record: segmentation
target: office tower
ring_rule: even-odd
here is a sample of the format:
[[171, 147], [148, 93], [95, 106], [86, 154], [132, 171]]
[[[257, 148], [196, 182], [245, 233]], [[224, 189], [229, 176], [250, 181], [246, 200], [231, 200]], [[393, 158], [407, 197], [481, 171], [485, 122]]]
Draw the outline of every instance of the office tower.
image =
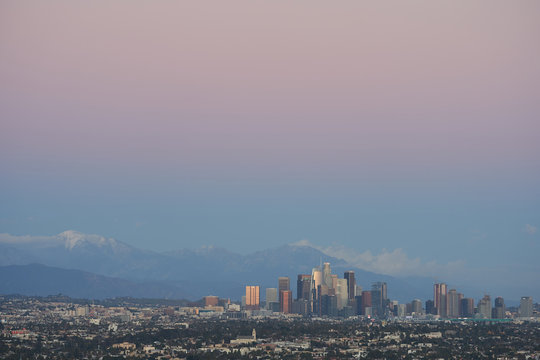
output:
[[436, 315], [436, 309], [433, 300], [428, 300], [425, 302], [425, 306], [426, 314], [429, 314]]
[[302, 274], [298, 275], [297, 284], [297, 299], [299, 300], [303, 299], [304, 300], [309, 300], [310, 296], [311, 279], [311, 275], [307, 275]]
[[245, 298], [246, 296], [245, 304], [246, 308], [252, 310], [258, 310], [260, 305], [260, 290], [259, 286], [246, 286], [246, 293]]
[[292, 291], [288, 290], [281, 290], [280, 293], [280, 312], [285, 313], [291, 313], [292, 309]]
[[309, 315], [310, 311], [309, 305], [309, 301], [304, 299], [298, 299], [300, 300], [293, 301], [292, 304], [292, 308], [291, 312], [295, 314], [305, 315], [303, 316]]
[[267, 288], [266, 291], [266, 299], [265, 297], [266, 303], [266, 309], [271, 310], [276, 310], [276, 305], [273, 304], [279, 304], [278, 299], [278, 293], [277, 288]]
[[368, 315], [365, 310], [367, 307], [372, 308], [372, 296], [371, 291], [363, 291], [361, 297], [361, 308], [362, 310], [361, 315]]
[[533, 316], [533, 301], [532, 297], [528, 296], [523, 296], [525, 297], [521, 297], [520, 302], [519, 310], [518, 311], [519, 317], [528, 318]]
[[497, 297], [495, 300], [494, 306], [492, 314], [492, 317], [497, 319], [501, 319], [505, 318], [505, 308], [504, 299], [501, 297]]
[[372, 284], [371, 296], [372, 308], [373, 315], [381, 317], [385, 316], [386, 309], [387, 305], [387, 286], [385, 282], [377, 282]]
[[289, 277], [279, 277], [278, 280], [278, 290], [279, 292], [283, 291], [287, 291], [290, 290], [290, 281]]
[[422, 314], [422, 304], [421, 300], [417, 299], [414, 299], [411, 303], [411, 312], [415, 314], [416, 315]]
[[463, 311], [462, 310], [462, 301], [464, 297], [465, 296], [461, 293], [459, 293], [457, 294], [458, 298], [458, 316], [462, 316]]
[[348, 295], [348, 299], [353, 299], [356, 295], [356, 286], [355, 275], [354, 271], [347, 271], [344, 273], [344, 277], [347, 281]]
[[406, 308], [406, 304], [399, 304], [396, 306], [397, 310], [397, 315], [399, 318], [403, 318], [407, 315]]
[[463, 298], [461, 301], [461, 308], [462, 312], [461, 312], [460, 316], [465, 317], [473, 317], [474, 315], [474, 299], [470, 298]]
[[323, 271], [322, 269], [323, 275], [323, 283], [329, 288], [333, 288], [330, 263], [326, 262], [323, 265]]
[[216, 296], [205, 296], [204, 298], [205, 306], [217, 306], [219, 301], [219, 298]]
[[322, 278], [323, 280], [321, 268], [317, 267], [312, 269], [311, 282], [310, 295], [310, 299], [313, 305], [317, 300], [317, 294], [318, 288], [322, 283]]
[[484, 297], [478, 301], [477, 312], [479, 317], [485, 319], [489, 319], [491, 318], [492, 310], [491, 299], [489, 295], [484, 295]]
[[447, 316], [450, 318], [455, 318], [459, 317], [459, 304], [457, 291], [454, 289], [450, 289], [447, 295], [447, 307], [448, 311]]
[[345, 279], [337, 279], [337, 282], [335, 290], [335, 294], [337, 298], [337, 306], [338, 310], [340, 310], [347, 306], [348, 302], [348, 287], [347, 280]]
[[337, 274], [331, 274], [332, 286], [330, 289], [336, 289], [337, 286], [338, 276]]
[[444, 283], [438, 283], [434, 285], [434, 305], [436, 310], [436, 314], [442, 317], [447, 317], [447, 285]]
[[332, 295], [322, 295], [320, 299], [321, 307], [320, 315], [337, 316], [338, 314], [337, 301], [337, 297]]
[[355, 292], [356, 296], [361, 296], [363, 290], [362, 286], [358, 285], [356, 285], [355, 288]]

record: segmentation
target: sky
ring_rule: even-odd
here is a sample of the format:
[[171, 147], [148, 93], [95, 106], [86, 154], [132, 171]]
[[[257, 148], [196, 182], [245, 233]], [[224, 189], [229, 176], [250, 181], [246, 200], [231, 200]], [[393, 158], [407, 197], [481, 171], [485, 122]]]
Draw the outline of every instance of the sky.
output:
[[538, 294], [540, 235], [540, 7], [539, 1], [372, 1], [229, 1], [225, 2], [129, 1], [7, 1], [0, 4], [0, 232], [15, 235], [53, 235], [69, 229], [111, 237], [138, 247], [159, 251], [212, 245], [243, 253], [291, 243], [307, 243], [372, 270], [393, 275], [425, 275], [460, 286], [479, 283], [495, 295], [499, 287]]

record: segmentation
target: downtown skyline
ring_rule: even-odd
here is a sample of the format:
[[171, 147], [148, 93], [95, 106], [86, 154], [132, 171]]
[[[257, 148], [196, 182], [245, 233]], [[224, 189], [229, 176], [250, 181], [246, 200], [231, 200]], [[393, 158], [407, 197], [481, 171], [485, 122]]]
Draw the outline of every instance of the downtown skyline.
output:
[[436, 281], [505, 291], [521, 296], [525, 287], [538, 291], [540, 240], [540, 126], [539, 3], [535, 1], [419, 2], [397, 4], [346, 2], [339, 6], [317, 1], [291, 4], [240, 2], [214, 5], [204, 1], [191, 4], [110, 3], [32, 2], [4, 1], [0, 7], [0, 229], [2, 239], [53, 237], [69, 229], [117, 240], [139, 248], [159, 252], [212, 246], [243, 254], [288, 244], [308, 245], [359, 268], [390, 276], [426, 276]]

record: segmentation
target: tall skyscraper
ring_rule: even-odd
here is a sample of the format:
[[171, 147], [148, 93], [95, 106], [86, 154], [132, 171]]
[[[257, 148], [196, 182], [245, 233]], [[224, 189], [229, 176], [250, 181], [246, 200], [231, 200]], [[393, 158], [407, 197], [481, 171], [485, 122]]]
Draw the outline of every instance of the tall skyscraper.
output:
[[438, 283], [434, 285], [434, 305], [436, 310], [436, 314], [442, 317], [447, 317], [447, 285], [444, 283]]
[[504, 299], [501, 297], [497, 297], [495, 300], [495, 306], [493, 309], [492, 317], [497, 319], [501, 319], [505, 318], [505, 306]]
[[326, 262], [323, 265], [323, 282], [329, 289], [333, 288], [332, 277], [330, 263]]
[[[283, 312], [281, 309], [283, 309], [284, 305], [282, 302], [283, 298], [281, 294], [285, 291], [290, 291], [290, 281], [289, 277], [279, 277], [278, 280], [278, 290], [280, 307], [280, 311]], [[289, 312], [291, 311], [291, 307], [288, 307]]]
[[347, 281], [348, 293], [348, 299], [353, 299], [356, 295], [356, 291], [355, 293], [356, 287], [355, 275], [354, 271], [347, 271], [344, 273], [344, 277]]
[[474, 315], [474, 299], [470, 298], [463, 298], [461, 301], [461, 312], [460, 316], [465, 317], [473, 317]]
[[303, 299], [304, 300], [309, 300], [310, 296], [311, 279], [311, 275], [300, 274], [298, 275], [297, 284], [297, 299], [299, 300]]
[[288, 290], [281, 290], [280, 293], [280, 311], [283, 313], [291, 313], [292, 311], [292, 291]]
[[459, 301], [457, 291], [454, 289], [450, 289], [447, 295], [447, 307], [448, 311], [447, 316], [450, 318], [458, 318], [459, 316]]
[[259, 286], [246, 286], [246, 308], [252, 310], [258, 310], [260, 306], [260, 290]]
[[279, 277], [278, 280], [278, 291], [286, 291], [290, 290], [290, 281], [289, 277]]
[[266, 291], [266, 309], [272, 310], [273, 303], [278, 303], [278, 293], [277, 288], [267, 288]]
[[347, 306], [348, 302], [348, 289], [347, 280], [345, 279], [337, 279], [337, 285], [335, 289], [335, 293], [337, 300], [337, 306], [338, 310], [340, 310]]
[[[371, 291], [364, 291], [362, 292], [361, 301], [361, 315], [368, 315], [366, 312], [366, 308], [372, 308], [372, 298]], [[371, 310], [370, 313], [369, 315], [371, 315]]]
[[484, 295], [484, 297], [483, 298], [479, 300], [477, 308], [479, 316], [484, 319], [490, 319], [492, 314], [492, 310], [491, 299], [489, 295]]
[[518, 309], [519, 316], [525, 318], [532, 317], [533, 313], [533, 302], [532, 297], [528, 296], [523, 296], [525, 297], [521, 297], [520, 302], [519, 311]]
[[372, 284], [371, 296], [372, 308], [372, 314], [381, 317], [383, 317], [386, 315], [387, 301], [387, 286], [386, 282], [377, 282]]
[[318, 294], [318, 290], [319, 286], [323, 283], [323, 279], [322, 272], [320, 268], [321, 267], [316, 267], [312, 269], [311, 281], [310, 296], [310, 302], [311, 312], [317, 313]]
[[415, 314], [415, 315], [419, 315], [422, 314], [422, 304], [421, 300], [417, 299], [414, 299], [411, 303], [411, 312]]

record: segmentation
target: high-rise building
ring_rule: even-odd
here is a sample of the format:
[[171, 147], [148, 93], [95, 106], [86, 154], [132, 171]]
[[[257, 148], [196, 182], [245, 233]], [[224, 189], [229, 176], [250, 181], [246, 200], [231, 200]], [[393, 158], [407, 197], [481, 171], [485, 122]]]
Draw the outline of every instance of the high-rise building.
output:
[[323, 271], [322, 269], [323, 275], [323, 283], [329, 288], [333, 288], [332, 277], [330, 264], [329, 262], [325, 262], [323, 265]]
[[266, 309], [270, 310], [275, 309], [275, 305], [272, 304], [278, 303], [278, 293], [277, 288], [267, 288], [266, 291], [266, 299], [265, 297], [266, 303]]
[[462, 316], [463, 311], [462, 310], [462, 301], [464, 297], [465, 296], [461, 293], [459, 293], [457, 294], [458, 300], [458, 316]]
[[518, 312], [519, 316], [520, 317], [524, 318], [528, 318], [533, 316], [533, 301], [532, 297], [528, 296], [522, 296], [520, 300], [520, 304]]
[[474, 299], [470, 298], [463, 298], [461, 301], [461, 311], [460, 316], [465, 317], [473, 317], [474, 315]]
[[278, 290], [279, 292], [283, 291], [287, 291], [290, 290], [290, 281], [289, 277], [279, 277], [278, 280]]
[[384, 282], [377, 282], [372, 284], [371, 296], [372, 308], [373, 315], [383, 317], [387, 314], [385, 314], [387, 306], [387, 284]]
[[312, 269], [311, 282], [311, 290], [310, 288], [311, 296], [310, 294], [311, 298], [312, 301], [316, 301], [318, 288], [323, 282], [323, 276], [320, 267], [316, 267]]
[[353, 299], [356, 295], [356, 289], [355, 272], [353, 271], [347, 271], [344, 273], [344, 277], [347, 281], [348, 295], [348, 299]]
[[436, 314], [442, 317], [447, 317], [447, 285], [444, 283], [438, 283], [434, 285], [434, 305], [436, 310]]
[[433, 300], [426, 300], [425, 304], [425, 308], [426, 314], [429, 314], [436, 315], [436, 309]]
[[205, 306], [217, 306], [219, 301], [219, 300], [218, 296], [204, 296]]
[[422, 304], [421, 300], [417, 299], [413, 299], [411, 303], [411, 312], [415, 314], [415, 315], [419, 315], [422, 314]]
[[458, 318], [459, 316], [459, 303], [458, 294], [456, 290], [452, 289], [448, 291], [447, 298], [447, 309], [448, 311], [447, 316], [450, 318]]
[[348, 289], [347, 280], [345, 279], [337, 279], [337, 285], [335, 289], [335, 294], [337, 298], [337, 306], [338, 310], [340, 310], [347, 306], [348, 302]]
[[298, 274], [297, 285], [297, 299], [309, 300], [310, 296], [311, 279], [311, 275]]
[[495, 305], [493, 309], [492, 317], [497, 319], [501, 319], [505, 318], [505, 310], [506, 312], [504, 300], [502, 297], [496, 297], [494, 306]]
[[332, 295], [322, 295], [320, 300], [321, 306], [320, 304], [321, 309], [320, 313], [321, 315], [336, 316], [338, 315], [337, 303], [337, 299], [336, 296]]
[[485, 319], [490, 319], [492, 314], [492, 309], [491, 300], [490, 296], [486, 294], [483, 298], [479, 300], [477, 308], [477, 312], [479, 317]]
[[258, 310], [260, 306], [260, 290], [259, 286], [246, 286], [246, 293], [245, 298], [246, 296], [245, 304], [246, 302], [246, 308], [252, 310]]
[[365, 309], [369, 307], [370, 308], [372, 308], [372, 296], [371, 291], [364, 291], [362, 292], [361, 301], [361, 315], [367, 315]]
[[283, 313], [291, 313], [292, 311], [292, 291], [288, 290], [281, 290], [280, 293], [280, 311]]

